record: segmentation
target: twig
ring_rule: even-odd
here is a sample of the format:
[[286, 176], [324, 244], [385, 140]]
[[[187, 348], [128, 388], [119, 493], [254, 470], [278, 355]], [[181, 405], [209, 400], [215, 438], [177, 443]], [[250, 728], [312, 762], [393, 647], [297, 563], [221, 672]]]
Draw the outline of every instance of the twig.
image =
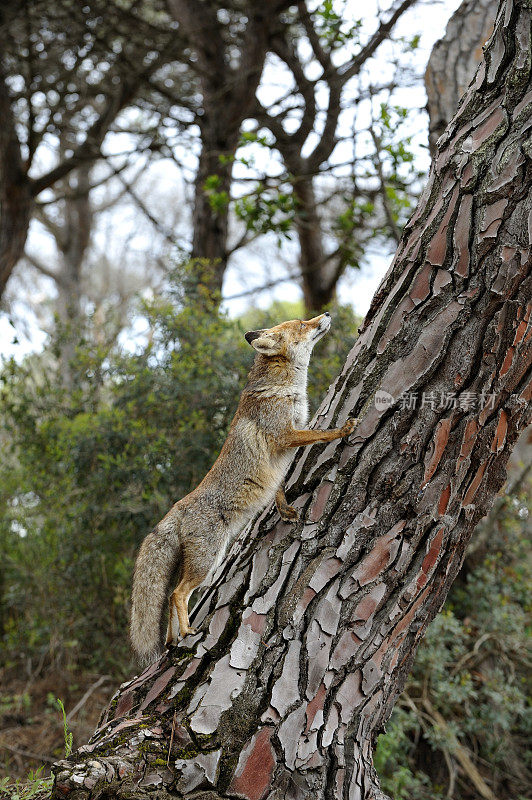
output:
[[67, 722], [70, 722], [75, 714], [80, 710], [89, 698], [94, 691], [106, 681], [110, 680], [111, 676], [107, 675], [104, 675], [99, 677], [97, 681], [89, 687], [89, 688], [74, 707], [68, 714], [66, 718]]
[[4, 749], [19, 755], [39, 761], [43, 761], [50, 764], [54, 763], [56, 759], [51, 758], [41, 754], [38, 754], [9, 745], [2, 743], [0, 745], [0, 749]]
[[169, 744], [167, 760], [166, 764], [168, 768], [169, 766], [171, 753], [173, 742], [176, 725], [177, 719], [177, 711], [174, 711], [173, 719], [172, 724], [171, 735]]

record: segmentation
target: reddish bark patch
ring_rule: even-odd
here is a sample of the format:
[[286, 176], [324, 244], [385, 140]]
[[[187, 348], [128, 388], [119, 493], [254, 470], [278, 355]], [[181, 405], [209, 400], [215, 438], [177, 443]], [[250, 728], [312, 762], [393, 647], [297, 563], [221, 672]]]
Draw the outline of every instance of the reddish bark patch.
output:
[[472, 451], [479, 428], [478, 422], [474, 419], [467, 423], [458, 459], [458, 466], [463, 461], [468, 458]]
[[442, 547], [444, 529], [442, 527], [436, 534], [423, 561], [420, 575], [417, 582], [418, 589], [421, 589], [426, 583], [437, 560]]
[[353, 617], [354, 621], [368, 621], [375, 611], [379, 602], [381, 601], [386, 591], [386, 585], [382, 583], [377, 585], [358, 603], [353, 612]]
[[309, 514], [310, 521], [315, 522], [319, 521], [322, 515], [331, 492], [333, 485], [331, 482], [323, 482], [317, 493], [316, 499]]
[[309, 582], [309, 586], [314, 592], [318, 592], [339, 572], [342, 567], [342, 562], [337, 557], [330, 557], [321, 563]]
[[323, 708], [326, 694], [326, 686], [322, 683], [313, 699], [308, 703], [306, 711], [307, 725], [305, 731], [305, 735], [308, 735], [317, 712]]
[[246, 798], [250, 800], [261, 800], [269, 786], [275, 764], [275, 760], [270, 740], [274, 729], [270, 727], [264, 727], [253, 737], [249, 745], [243, 751], [233, 779], [229, 787], [229, 792]]
[[155, 682], [145, 698], [139, 710], [142, 711], [162, 693], [175, 673], [175, 668], [171, 667], [164, 672]]
[[508, 425], [506, 412], [502, 409], [500, 413], [499, 420], [493, 441], [491, 447], [491, 452], [499, 452], [503, 447], [505, 442]]
[[502, 199], [486, 207], [484, 211], [484, 215], [479, 234], [477, 238], [479, 241], [485, 238], [494, 238], [497, 234], [499, 228], [502, 222], [502, 215], [508, 203], [508, 199]]
[[438, 505], [438, 515], [442, 516], [445, 512], [447, 508], [449, 502], [451, 490], [451, 485], [449, 484], [443, 491], [440, 497]]
[[521, 342], [524, 337], [525, 333], [527, 329], [527, 321], [522, 320], [518, 326], [516, 332], [513, 343], [512, 343], [514, 347]]
[[454, 187], [452, 195], [449, 201], [449, 205], [442, 219], [439, 229], [433, 237], [427, 252], [426, 258], [428, 262], [434, 266], [443, 266], [447, 250], [447, 233], [449, 222], [457, 202], [459, 190], [458, 182]]
[[506, 118], [506, 114], [501, 108], [497, 108], [488, 118], [483, 124], [473, 131], [472, 136], [472, 150], [475, 151], [480, 147], [484, 140], [488, 138]]
[[433, 271], [431, 264], [426, 264], [423, 268], [417, 275], [414, 280], [412, 288], [409, 294], [412, 301], [415, 305], [418, 305], [428, 297], [430, 293], [430, 281]]
[[302, 617], [306, 609], [311, 601], [317, 594], [314, 590], [308, 587], [304, 590], [303, 594], [295, 606], [293, 618], [296, 625]]
[[242, 618], [243, 623], [250, 626], [253, 632], [263, 635], [266, 623], [266, 615], [262, 614], [258, 614], [254, 611], [250, 611], [244, 614]]
[[352, 577], [358, 581], [362, 587], [374, 580], [380, 573], [384, 569], [389, 565], [395, 556], [399, 545], [398, 541], [394, 538], [394, 534], [389, 533], [377, 539], [373, 548], [369, 554], [362, 560], [354, 572]]
[[434, 446], [432, 455], [426, 467], [422, 485], [423, 488], [431, 479], [435, 473], [442, 456], [449, 437], [452, 419], [451, 417], [441, 420], [437, 425], [434, 436]]
[[515, 352], [515, 349], [512, 345], [507, 352], [499, 373], [499, 376], [502, 377], [507, 373], [511, 366]]
[[346, 630], [341, 636], [334, 650], [330, 659], [330, 665], [333, 670], [335, 670], [345, 665], [354, 654], [356, 647], [362, 643], [362, 640], [355, 634], [348, 630]]
[[134, 692], [130, 691], [123, 694], [119, 700], [112, 719], [116, 719], [125, 715], [132, 709], [133, 705], [133, 693]]
[[472, 218], [473, 194], [467, 194], [462, 198], [454, 229], [454, 243], [457, 254], [457, 260], [454, 271], [461, 277], [467, 277], [469, 270], [470, 257], [469, 246], [469, 239], [470, 235]]
[[193, 658], [189, 663], [183, 673], [180, 677], [180, 681], [187, 680], [195, 671], [201, 660], [200, 658]]
[[484, 462], [478, 469], [466, 492], [463, 502], [463, 505], [466, 506], [470, 504], [477, 492], [483, 477], [485, 470], [487, 466], [487, 462]]

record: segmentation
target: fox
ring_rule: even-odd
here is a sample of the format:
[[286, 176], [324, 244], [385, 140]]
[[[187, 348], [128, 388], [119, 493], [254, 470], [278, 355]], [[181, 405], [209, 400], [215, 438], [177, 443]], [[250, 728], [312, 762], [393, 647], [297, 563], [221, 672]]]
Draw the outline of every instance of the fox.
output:
[[[255, 351], [255, 358], [225, 441], [213, 466], [195, 489], [177, 502], [143, 541], [136, 560], [132, 590], [130, 636], [133, 650], [143, 665], [161, 656], [163, 640], [168, 648], [178, 643], [179, 639], [196, 632], [190, 625], [188, 610], [189, 599], [195, 588], [207, 582], [222, 562], [227, 549], [252, 518], [274, 500], [282, 520], [288, 523], [298, 522], [298, 512], [286, 500], [283, 482], [294, 448], [330, 441], [351, 435], [358, 421], [350, 417], [341, 428], [325, 430], [305, 430], [308, 415], [307, 378], [310, 356], [315, 345], [331, 328], [331, 315], [327, 312], [308, 320], [289, 320], [268, 329], [248, 331], [244, 337]], [[168, 601], [169, 608], [166, 636], [164, 640], [165, 608]]]

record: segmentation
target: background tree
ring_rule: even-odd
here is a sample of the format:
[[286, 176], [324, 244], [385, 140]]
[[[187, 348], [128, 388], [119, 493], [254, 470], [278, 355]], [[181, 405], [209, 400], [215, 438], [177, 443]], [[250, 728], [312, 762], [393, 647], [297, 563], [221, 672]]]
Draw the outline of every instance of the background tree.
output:
[[[380, 199], [389, 233], [398, 241], [401, 221], [389, 192], [394, 182], [401, 184], [401, 191], [405, 190], [405, 179], [400, 174], [401, 160], [397, 150], [392, 175], [385, 175], [383, 164], [387, 157], [383, 126], [378, 137], [378, 123], [371, 126], [377, 161], [362, 156], [358, 151], [355, 137], [356, 121], [342, 119], [347, 105], [355, 115], [358, 103], [365, 97], [379, 94], [382, 88], [363, 81], [353, 80], [366, 71], [381, 44], [392, 37], [396, 22], [415, 4], [413, 0], [393, 4], [378, 20], [375, 30], [369, 35], [361, 32], [363, 20], [351, 20], [347, 4], [337, 12], [332, 3], [326, 3], [310, 13], [306, 3], [298, 2], [296, 15], [280, 26], [272, 42], [272, 52], [289, 72], [292, 88], [269, 108], [257, 100], [256, 117], [259, 125], [269, 130], [275, 139], [273, 145], [281, 155], [285, 172], [285, 181], [290, 187], [293, 200], [294, 222], [300, 249], [299, 261], [304, 301], [307, 309], [321, 309], [333, 300], [336, 284], [348, 265], [357, 265], [365, 246], [376, 234], [375, 227], [381, 228], [374, 213]], [[336, 173], [334, 153], [342, 140], [351, 163], [348, 175], [344, 157], [332, 188], [333, 197], [340, 198], [340, 208], [333, 212], [335, 237], [326, 227], [326, 197], [332, 190], [319, 176]], [[328, 99], [324, 108], [321, 98], [325, 92]], [[395, 79], [385, 86], [389, 94]], [[327, 243], [327, 238], [333, 238], [333, 245]], [[387, 123], [384, 115], [378, 122]]]
[[[363, 418], [352, 441], [303, 452], [290, 470], [288, 496], [302, 511], [302, 522], [294, 529], [280, 523], [273, 511], [267, 510], [232, 552], [217, 581], [195, 609], [200, 632], [120, 689], [90, 744], [74, 758], [59, 765], [54, 795], [76, 797], [150, 795], [231, 794], [244, 797], [340, 794], [344, 789], [361, 798], [380, 796], [372, 763], [372, 740], [390, 714], [427, 625], [440, 608], [459, 569], [474, 525], [486, 512], [504, 479], [506, 461], [518, 434], [530, 419], [532, 370], [529, 303], [532, 286], [526, 222], [531, 210], [531, 167], [523, 133], [529, 124], [531, 10], [527, 2], [504, 1], [482, 65], [442, 142], [418, 209], [407, 225], [394, 262], [375, 297], [360, 337], [316, 417], [325, 427], [355, 413]], [[426, 398], [417, 408], [412, 398], [422, 394]]]
[[222, 8], [205, 0], [201, 4], [201, 14], [197, 3], [190, 0], [168, 0], [169, 8], [185, 36], [201, 97], [200, 103], [201, 113], [197, 113], [195, 120], [200, 130], [200, 151], [194, 183], [193, 235], [191, 257], [204, 259], [201, 278], [213, 294], [221, 292], [228, 256], [228, 200], [231, 190], [233, 161], [239, 143], [242, 124], [252, 111], [270, 41], [271, 33], [279, 23], [279, 14], [291, 4], [286, 0], [269, 0], [259, 6], [254, 3], [231, 3]]
[[[65, 0], [51, 5], [43, 2], [7, 5], [1, 12], [0, 21], [3, 47], [0, 95], [3, 123], [0, 141], [1, 226], [0, 231], [0, 295], [14, 267], [23, 254], [30, 219], [36, 202], [51, 203], [50, 194], [44, 202], [41, 193], [55, 189], [75, 169], [87, 169], [104, 156], [106, 140], [111, 130], [129, 132], [128, 117], [118, 117], [135, 101], [140, 101], [151, 81], [169, 63], [178, 58], [182, 51], [180, 38], [170, 25], [159, 25], [159, 17], [166, 12], [153, 1], [127, 4], [88, 2], [82, 5]], [[139, 155], [138, 141], [119, 157], [119, 152], [107, 153], [112, 162], [107, 177], [126, 167], [132, 154]], [[133, 129], [148, 153], [154, 148], [153, 137], [146, 135], [142, 119]], [[87, 194], [87, 186], [79, 194]], [[119, 163], [113, 163], [112, 154]]]
[[[57, 233], [69, 226], [65, 215], [81, 208], [73, 170], [92, 174], [91, 183], [82, 192], [88, 199], [103, 182], [125, 186], [131, 201], [145, 212], [158, 232], [182, 245], [178, 230], [161, 231], [155, 215], [135, 192], [133, 175], [160, 157], [169, 160], [187, 175], [192, 196], [175, 200], [191, 206], [192, 236], [184, 243], [193, 258], [203, 258], [201, 279], [219, 292], [229, 260], [245, 246], [267, 233], [284, 238], [296, 226], [307, 306], [318, 307], [332, 298], [337, 281], [348, 265], [356, 266], [371, 243], [397, 237], [417, 186], [408, 136], [396, 136], [405, 111], [394, 107], [391, 89], [405, 79], [404, 70], [382, 86], [367, 81], [371, 59], [383, 43], [393, 43], [394, 25], [414, 2], [393, 5], [371, 24], [361, 19], [345, 20], [328, 4], [309, 9], [303, 2], [291, 10], [285, 1], [265, 6], [202, 3], [202, 25], [189, 2], [161, 3], [156, 0], [105, 6], [98, 1], [70, 11], [70, 0], [60, 0], [51, 7], [43, 3], [19, 5], [3, 12], [0, 31], [4, 47], [5, 158], [4, 236], [5, 257], [4, 284], [20, 257], [32, 215]], [[376, 119], [356, 132], [342, 105], [348, 95], [351, 107], [372, 96]], [[56, 283], [64, 307], [64, 287], [84, 271], [79, 262], [81, 230], [74, 262], [73, 237], [69, 238], [70, 267]], [[273, 59], [285, 67], [286, 91], [274, 100], [262, 67], [272, 67]], [[27, 254], [43, 275], [51, 268], [29, 246]], [[65, 250], [59, 237], [59, 261], [66, 271]], [[84, 214], [83, 239], [87, 241], [89, 215]], [[269, 159], [278, 150], [282, 158], [280, 175], [278, 158]], [[350, 153], [346, 161], [340, 153], [341, 146]], [[74, 297], [67, 303], [72, 310], [78, 304]]]

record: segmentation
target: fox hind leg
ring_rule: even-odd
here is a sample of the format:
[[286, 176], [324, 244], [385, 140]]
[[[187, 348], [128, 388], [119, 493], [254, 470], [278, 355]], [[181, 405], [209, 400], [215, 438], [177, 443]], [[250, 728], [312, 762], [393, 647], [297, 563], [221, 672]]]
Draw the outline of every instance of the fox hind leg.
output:
[[191, 594], [201, 581], [193, 582], [186, 580], [182, 580], [175, 589], [170, 597], [169, 606], [169, 617], [166, 641], [167, 646], [177, 643], [179, 637], [184, 638], [185, 636], [197, 632], [190, 625], [188, 613], [188, 602]]
[[289, 505], [284, 492], [284, 488], [282, 485], [277, 491], [275, 498], [276, 506], [283, 521], [293, 523], [298, 521], [298, 514], [297, 510]]
[[214, 559], [215, 554], [206, 552], [203, 543], [192, 538], [183, 544], [181, 552], [182, 562], [181, 576], [178, 584], [172, 593], [170, 599], [169, 618], [166, 645], [174, 644], [178, 641], [179, 637], [183, 637], [196, 632], [190, 625], [188, 610], [188, 602], [192, 593], [205, 579], [209, 571], [209, 567]]

